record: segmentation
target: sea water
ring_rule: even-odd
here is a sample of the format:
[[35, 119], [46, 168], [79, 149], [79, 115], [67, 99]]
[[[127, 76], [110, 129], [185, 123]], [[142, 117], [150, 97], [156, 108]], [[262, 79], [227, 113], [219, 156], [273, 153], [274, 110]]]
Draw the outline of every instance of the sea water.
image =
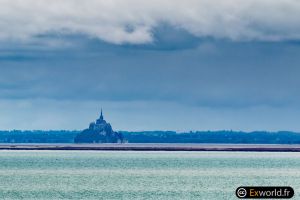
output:
[[99, 199], [108, 200], [112, 199], [139, 200], [147, 199], [160, 200], [168, 200], [201, 199], [206, 200], [237, 199], [234, 192], [238, 186], [292, 186], [295, 191], [294, 199], [300, 199], [300, 153], [234, 152], [153, 152], [123, 151], [0, 151], [0, 199], [51, 199], [55, 200], [62, 199]]

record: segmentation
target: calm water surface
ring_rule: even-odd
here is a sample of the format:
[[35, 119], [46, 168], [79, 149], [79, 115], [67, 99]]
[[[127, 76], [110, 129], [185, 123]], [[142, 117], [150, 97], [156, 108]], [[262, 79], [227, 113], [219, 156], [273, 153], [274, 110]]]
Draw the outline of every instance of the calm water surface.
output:
[[235, 199], [235, 189], [242, 185], [263, 185], [292, 186], [295, 191], [295, 199], [300, 199], [300, 153], [294, 153], [214, 152], [133, 152], [99, 151], [0, 151], [0, 199], [86, 199], [129, 199], [177, 200], [192, 199]]

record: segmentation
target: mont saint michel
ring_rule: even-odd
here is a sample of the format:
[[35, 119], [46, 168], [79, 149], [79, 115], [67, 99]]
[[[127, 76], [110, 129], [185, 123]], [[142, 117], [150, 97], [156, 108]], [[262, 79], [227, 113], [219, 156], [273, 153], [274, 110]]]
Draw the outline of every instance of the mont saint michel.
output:
[[84, 130], [75, 137], [74, 142], [77, 143], [120, 143], [124, 140], [122, 134], [117, 132], [113, 131], [111, 124], [106, 122], [103, 115], [102, 109], [101, 108], [101, 113], [99, 118], [94, 122], [90, 123], [89, 128]]

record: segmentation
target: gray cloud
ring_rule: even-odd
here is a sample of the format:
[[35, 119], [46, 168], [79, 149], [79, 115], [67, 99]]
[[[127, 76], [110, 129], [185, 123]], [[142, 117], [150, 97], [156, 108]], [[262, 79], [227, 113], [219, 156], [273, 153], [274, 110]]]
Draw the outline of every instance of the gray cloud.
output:
[[[153, 0], [149, 1], [131, 0], [91, 0], [87, 1], [71, 0], [28, 0], [24, 1], [20, 0], [0, 0], [0, 40], [21, 41], [25, 43], [36, 42], [39, 35], [49, 33], [58, 35], [71, 34], [82, 34], [116, 44], [141, 44], [154, 42], [153, 31], [163, 23], [178, 29], [182, 29], [197, 37], [226, 38], [239, 41], [244, 40], [276, 41], [283, 40], [300, 39], [300, 2], [297, 0], [227, 0], [223, 1], [213, 0]], [[61, 45], [54, 40], [47, 44], [50, 45]]]
[[[150, 47], [141, 48], [133, 46], [117, 46], [98, 43], [99, 47], [92, 42], [94, 46], [80, 47], [71, 50], [42, 52], [36, 51], [28, 51], [19, 53], [24, 56], [29, 55], [29, 59], [20, 61], [13, 59], [1, 62], [0, 91], [0, 99], [26, 99], [39, 98], [59, 100], [69, 100], [130, 101], [167, 101], [206, 107], [232, 107], [236, 108], [258, 106], [284, 106], [295, 104], [300, 101], [300, 96], [297, 91], [300, 83], [298, 77], [299, 72], [298, 63], [299, 45], [291, 43], [256, 43], [252, 42], [242, 43], [204, 40], [194, 41], [200, 45], [195, 48], [166, 51]], [[168, 42], [165, 48], [169, 48]], [[30, 56], [35, 56], [33, 60]]]
[[[162, 2], [159, 7], [149, 2], [138, 8], [139, 2], [131, 6], [123, 5], [122, 1], [116, 6], [113, 2], [102, 12], [83, 15], [74, 1], [54, 1], [48, 5], [52, 13], [42, 12], [44, 1], [40, 0], [31, 7], [20, 1], [9, 2], [0, 0], [0, 4], [7, 3], [6, 9], [0, 8], [0, 25], [2, 37], [0, 43], [0, 129], [82, 129], [96, 117], [101, 105], [105, 110], [106, 117], [116, 129], [131, 130], [168, 129], [174, 130], [207, 129], [264, 130], [300, 130], [298, 122], [300, 103], [299, 85], [300, 63], [299, 55], [300, 49], [299, 41], [289, 40], [297, 38], [297, 22], [293, 19], [298, 16], [293, 10], [298, 9], [297, 4], [293, 1], [249, 1], [235, 5], [233, 1], [221, 2], [219, 7], [204, 1], [190, 1], [191, 7], [183, 1], [178, 3], [182, 9], [175, 10], [168, 1]], [[136, 28], [125, 15], [133, 12], [140, 16], [132, 15], [131, 20], [141, 22], [146, 27], [150, 40], [133, 37], [138, 40], [129, 40], [126, 34], [131, 34]], [[222, 12], [224, 5], [238, 9], [245, 8], [239, 15], [246, 26], [235, 24], [225, 24], [222, 16], [230, 11]], [[105, 23], [109, 23], [113, 27], [119, 27], [127, 32], [125, 35], [105, 34], [90, 32], [90, 25], [105, 29]], [[213, 6], [218, 12], [194, 12], [200, 2], [208, 9]], [[265, 5], [267, 2], [271, 5], [264, 11], [271, 17], [262, 17], [262, 11], [254, 5]], [[83, 7], [92, 5], [94, 10], [101, 1], [80, 1]], [[207, 16], [206, 25], [197, 26], [199, 14]], [[13, 13], [8, 10], [18, 10], [12, 18], [6, 17]], [[41, 15], [40, 21], [27, 16]], [[77, 29], [77, 23], [85, 24], [84, 29]], [[216, 16], [219, 12], [220, 16], [210, 21], [210, 15]], [[17, 23], [20, 19], [24, 19], [23, 27]], [[229, 34], [228, 30], [235, 31], [236, 36]], [[260, 36], [251, 34], [254, 29]], [[56, 15], [62, 17], [58, 20], [54, 19]], [[268, 41], [276, 39], [289, 41]], [[280, 19], [288, 19], [292, 16], [289, 22]], [[117, 11], [121, 5], [123, 10]], [[282, 15], [288, 11], [290, 15]]]

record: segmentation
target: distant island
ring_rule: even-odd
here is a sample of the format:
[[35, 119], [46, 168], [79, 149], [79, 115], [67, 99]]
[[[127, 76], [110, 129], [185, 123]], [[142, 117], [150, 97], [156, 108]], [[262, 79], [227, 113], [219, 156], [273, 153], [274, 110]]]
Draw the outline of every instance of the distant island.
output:
[[98, 119], [94, 122], [90, 123], [89, 128], [82, 131], [81, 133], [77, 134], [74, 140], [75, 143], [122, 143], [123, 141], [123, 137], [121, 133], [115, 132], [113, 130], [111, 125], [104, 120], [102, 109], [101, 108], [101, 113], [99, 119]]
[[47, 131], [37, 130], [30, 131], [14, 130], [8, 131], [6, 130], [0, 131], [0, 143], [205, 143], [228, 144], [300, 144], [300, 133], [288, 131], [271, 132], [263, 131], [258, 131], [250, 132], [219, 130], [221, 131], [197, 131], [183, 132], [179, 133], [174, 131], [140, 131], [136, 132], [130, 131], [114, 131], [110, 123], [106, 122], [103, 115], [102, 108], [101, 110], [100, 117], [94, 122], [90, 123], [89, 128], [82, 131], [74, 130], [73, 131], [67, 130], [51, 130]]

